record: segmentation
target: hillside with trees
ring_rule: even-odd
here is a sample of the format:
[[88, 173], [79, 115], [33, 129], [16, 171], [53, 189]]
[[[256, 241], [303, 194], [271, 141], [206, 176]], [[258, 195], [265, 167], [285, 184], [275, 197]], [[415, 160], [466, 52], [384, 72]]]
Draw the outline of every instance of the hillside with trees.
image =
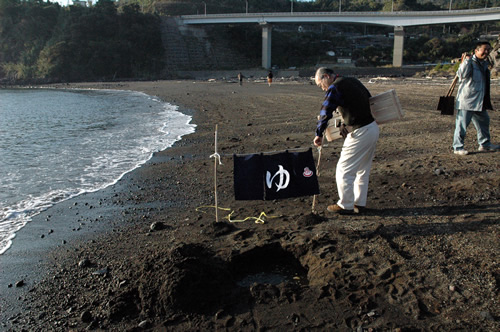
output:
[[28, 80], [39, 79], [55, 81], [92, 80], [104, 79], [152, 77], [162, 69], [163, 49], [160, 33], [160, 18], [156, 15], [142, 13], [137, 5], [133, 4], [117, 7], [114, 2], [102, 0], [92, 7], [73, 6], [63, 7], [55, 3], [36, 1], [0, 0], [0, 76], [12, 80]]
[[[181, 15], [210, 13], [279, 12], [336, 11], [340, 9], [338, 0], [320, 0], [304, 2], [281, 0], [122, 0], [115, 2], [108, 0], [100, 0], [93, 5], [89, 2], [87, 6], [75, 5], [64, 7], [54, 2], [45, 2], [41, 0], [0, 0], [0, 82], [34, 82], [130, 79], [151, 79], [165, 77], [165, 60], [172, 55], [167, 53], [162, 37], [165, 33], [162, 23], [166, 17]], [[389, 36], [393, 29], [388, 27], [348, 24], [295, 25], [291, 24], [275, 25], [273, 32], [273, 64], [281, 68], [296, 67], [312, 67], [320, 63], [333, 61], [328, 54], [334, 53], [338, 56], [348, 56], [359, 66], [378, 66], [391, 64], [392, 55], [392, 42]], [[406, 35], [404, 63], [447, 62], [456, 57], [464, 50], [470, 49], [476, 40], [489, 31], [500, 31], [500, 22], [405, 28]], [[259, 63], [261, 42], [261, 28], [257, 25], [215, 25], [203, 27], [209, 40], [223, 39], [246, 57], [252, 66]], [[343, 0], [341, 11], [373, 11], [448, 10], [450, 1], [396, 0]], [[453, 0], [452, 9], [482, 8], [500, 5], [499, 0]], [[219, 69], [236, 69], [226, 67], [222, 62]]]

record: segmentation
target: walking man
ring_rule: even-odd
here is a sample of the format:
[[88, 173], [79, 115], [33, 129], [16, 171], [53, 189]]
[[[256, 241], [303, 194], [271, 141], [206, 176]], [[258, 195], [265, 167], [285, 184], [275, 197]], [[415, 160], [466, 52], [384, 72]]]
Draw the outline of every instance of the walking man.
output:
[[267, 79], [269, 87], [270, 87], [273, 79], [273, 75], [272, 71], [269, 71], [267, 77]]
[[490, 72], [488, 68], [488, 56], [491, 50], [491, 45], [486, 41], [481, 41], [476, 44], [473, 56], [471, 56], [466, 53], [462, 53], [462, 61], [457, 72], [459, 79], [459, 85], [455, 107], [457, 110], [455, 131], [454, 132], [453, 145], [454, 153], [458, 155], [467, 155], [468, 151], [464, 149], [464, 141], [466, 134], [466, 129], [472, 120], [477, 132], [477, 139], [479, 146], [478, 151], [495, 151], [500, 149], [499, 145], [492, 144], [490, 140], [490, 118], [487, 110], [493, 110], [490, 95]]
[[241, 72], [239, 72], [237, 76], [238, 77], [239, 85], [242, 86], [243, 76]]

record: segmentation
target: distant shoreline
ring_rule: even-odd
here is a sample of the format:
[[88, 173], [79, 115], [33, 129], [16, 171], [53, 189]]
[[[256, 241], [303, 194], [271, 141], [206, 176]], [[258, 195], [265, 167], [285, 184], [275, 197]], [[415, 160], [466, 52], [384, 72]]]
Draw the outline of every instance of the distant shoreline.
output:
[[[210, 80], [208, 79], [221, 80], [236, 79], [239, 72], [243, 74], [245, 80], [257, 80], [266, 78], [268, 70], [249, 68], [251, 69], [231, 70], [177, 71], [167, 78], [138, 80], [134, 78], [98, 81], [66, 82], [15, 82], [11, 83], [7, 82], [0, 82], [0, 88], [6, 88], [48, 86], [59, 85], [89, 84], [118, 83], [123, 82], [127, 83], [139, 82], [162, 81], [193, 80]], [[400, 68], [390, 67], [364, 67], [338, 66], [327, 64], [323, 65], [330, 66], [337, 74], [344, 75], [362, 77], [376, 77], [380, 76], [397, 77], [409, 77], [422, 75], [429, 71], [435, 65], [404, 66]], [[276, 79], [284, 79], [288, 80], [301, 79], [307, 79], [315, 75], [315, 68], [301, 68], [297, 69], [272, 69]], [[448, 76], [454, 74], [444, 72], [437, 75]]]

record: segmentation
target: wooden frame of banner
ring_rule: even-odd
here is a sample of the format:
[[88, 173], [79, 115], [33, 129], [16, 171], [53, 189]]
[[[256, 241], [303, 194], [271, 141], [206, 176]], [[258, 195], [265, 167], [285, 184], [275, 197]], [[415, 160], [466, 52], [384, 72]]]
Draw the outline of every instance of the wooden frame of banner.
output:
[[[319, 157], [318, 155], [318, 161], [316, 169], [317, 176], [319, 179], [320, 173], [319, 169], [320, 165], [321, 157], [322, 148], [320, 145], [318, 148]], [[314, 195], [313, 197], [312, 208], [312, 213], [315, 213], [315, 208], [316, 196], [318, 195]]]
[[218, 126], [216, 123], [215, 130], [215, 150], [214, 154], [211, 155], [210, 158], [214, 157], [214, 185], [215, 205], [215, 210], [216, 222], [219, 222], [218, 217], [218, 208], [217, 187], [217, 162], [219, 161], [220, 164], [220, 156], [217, 151], [217, 138]]

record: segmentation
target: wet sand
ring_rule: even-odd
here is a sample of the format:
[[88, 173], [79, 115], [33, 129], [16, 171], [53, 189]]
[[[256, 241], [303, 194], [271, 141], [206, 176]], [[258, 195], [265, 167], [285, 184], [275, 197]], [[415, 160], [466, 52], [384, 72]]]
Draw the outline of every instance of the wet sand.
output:
[[[312, 197], [270, 201], [234, 201], [232, 153], [250, 153], [311, 147], [323, 92], [306, 80], [276, 80], [270, 88], [264, 80], [242, 83], [187, 81], [133, 82], [55, 85], [55, 87], [120, 89], [141, 91], [180, 106], [182, 111], [193, 115], [196, 132], [183, 138], [171, 148], [156, 154], [147, 164], [123, 177], [115, 186], [56, 205], [40, 215], [19, 233], [11, 249], [0, 257], [1, 327], [8, 330], [80, 330], [91, 328], [120, 331], [141, 328], [157, 330], [298, 330], [409, 329], [442, 330], [499, 330], [499, 301], [499, 153], [477, 153], [456, 157], [450, 150], [455, 118], [434, 111], [439, 96], [444, 94], [451, 79], [362, 79], [373, 95], [395, 88], [406, 113], [404, 121], [382, 125], [370, 182], [368, 214], [342, 217], [326, 213], [326, 206], [336, 201], [335, 168], [342, 142], [337, 141], [324, 146], [319, 179], [321, 192], [316, 201], [317, 213], [311, 213]], [[248, 221], [228, 223], [229, 211], [219, 210], [220, 223], [216, 223], [213, 207], [214, 201], [213, 175], [214, 129], [217, 124], [221, 162], [217, 172], [219, 206], [234, 211], [230, 218], [241, 220], [265, 212], [269, 217], [263, 225]], [[492, 142], [500, 143], [498, 112], [490, 112]], [[465, 148], [476, 151], [475, 128], [470, 125]], [[500, 88], [496, 80], [492, 86], [493, 105], [500, 105]], [[22, 279], [24, 286], [15, 287]]]

